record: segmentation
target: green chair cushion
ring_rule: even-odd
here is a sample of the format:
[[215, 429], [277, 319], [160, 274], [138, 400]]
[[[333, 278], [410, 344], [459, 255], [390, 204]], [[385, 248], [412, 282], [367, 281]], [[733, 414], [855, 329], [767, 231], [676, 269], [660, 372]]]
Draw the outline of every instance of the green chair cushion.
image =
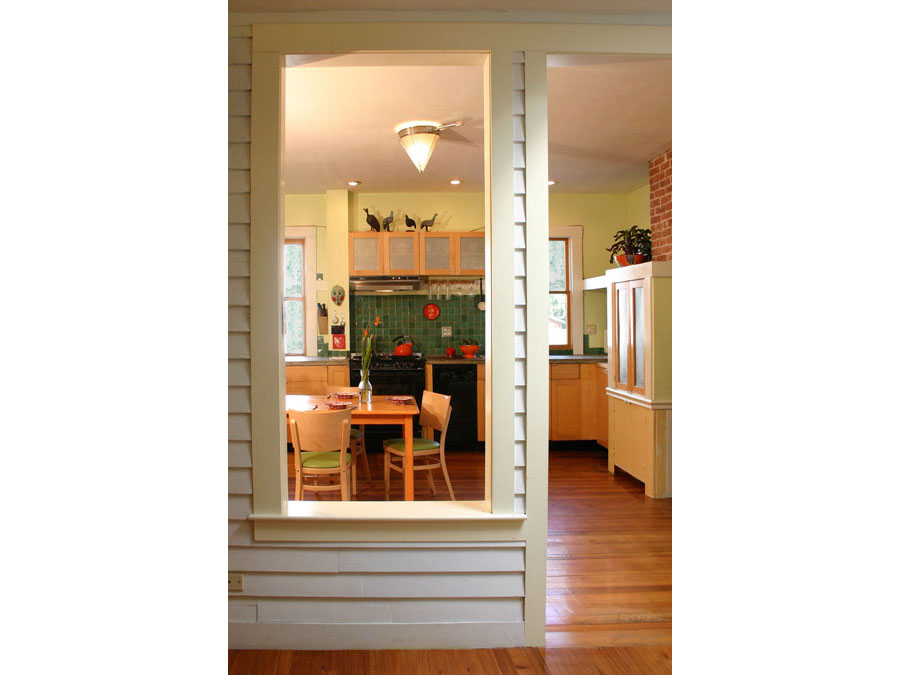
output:
[[[339, 468], [340, 464], [340, 459], [337, 452], [301, 452], [301, 461], [303, 468], [320, 469]], [[346, 463], [349, 468], [353, 456], [348, 451]]]
[[[414, 437], [413, 440], [413, 451], [415, 452], [439, 449], [440, 445], [439, 442], [423, 438]], [[391, 448], [392, 449], [401, 452], [405, 452], [405, 441], [401, 438], [393, 438], [385, 441], [383, 445]]]
[[360, 429], [351, 427], [350, 432], [350, 437], [351, 439], [355, 439], [359, 438], [362, 434], [361, 430]]

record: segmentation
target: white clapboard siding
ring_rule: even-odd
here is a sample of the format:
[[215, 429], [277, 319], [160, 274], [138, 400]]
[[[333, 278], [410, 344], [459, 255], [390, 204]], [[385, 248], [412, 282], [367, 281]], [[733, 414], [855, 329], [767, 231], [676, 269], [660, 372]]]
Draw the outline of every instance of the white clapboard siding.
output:
[[249, 333], [228, 333], [228, 355], [229, 359], [244, 358], [249, 358], [250, 352], [250, 342]]
[[228, 165], [229, 169], [250, 169], [250, 145], [246, 143], [239, 144], [229, 144], [228, 149]]
[[230, 250], [249, 250], [250, 233], [248, 224], [229, 224], [228, 231], [228, 246]]
[[525, 466], [525, 442], [514, 442], [514, 467], [521, 467]]
[[525, 471], [524, 467], [516, 467], [514, 473], [514, 494], [520, 495], [525, 493]]
[[229, 468], [233, 467], [238, 468], [243, 467], [247, 468], [252, 466], [251, 453], [251, 443], [244, 441], [230, 441], [228, 442], [229, 462]]
[[228, 197], [228, 223], [250, 223], [250, 203], [249, 194], [230, 194]]
[[228, 382], [230, 386], [249, 386], [250, 382], [249, 365], [249, 361], [242, 359], [230, 359], [228, 367]]
[[[259, 622], [328, 623], [426, 623], [500, 621], [523, 621], [523, 602], [520, 598], [362, 599], [273, 598], [256, 600], [253, 604]], [[230, 597], [229, 606], [231, 616], [231, 607], [244, 609], [233, 612], [239, 616], [249, 615], [247, 600]]]
[[229, 440], [246, 441], [250, 441], [250, 415], [246, 414], [228, 414], [228, 436]]
[[228, 302], [229, 306], [249, 306], [250, 302], [250, 282], [249, 278], [230, 278], [228, 280]]
[[[399, 574], [381, 573], [266, 573], [244, 572], [242, 597], [343, 597], [398, 598], [501, 597], [524, 597], [524, 572], [474, 573], [403, 573]], [[229, 501], [238, 498], [230, 495]]]
[[250, 64], [252, 53], [252, 42], [250, 38], [245, 38], [230, 37], [228, 41], [228, 61], [229, 65], [236, 64]]
[[228, 470], [228, 489], [230, 495], [246, 494], [247, 495], [252, 494], [252, 484], [251, 469], [247, 468], [230, 468]]
[[284, 622], [237, 622], [229, 624], [229, 649], [289, 649], [300, 650], [367, 649], [374, 650], [397, 649], [464, 649], [514, 647], [524, 645], [524, 622], [495, 622], [457, 622], [413, 624], [409, 623], [365, 623], [343, 624], [339, 623], [307, 624]]
[[228, 328], [229, 332], [249, 332], [250, 328], [249, 319], [249, 306], [230, 306], [228, 309]]
[[[250, 115], [250, 92], [246, 91], [234, 91], [228, 93], [228, 112], [229, 116]], [[230, 167], [234, 169], [239, 167]]]
[[522, 308], [522, 316], [516, 320], [515, 345], [514, 434], [514, 501], [513, 508], [515, 513], [525, 513], [525, 441], [527, 387], [525, 375], [527, 361], [526, 344], [527, 339], [526, 310], [526, 239], [525, 234], [527, 213], [526, 208], [526, 182], [525, 159], [527, 142], [525, 116], [525, 52], [514, 52], [512, 56], [513, 110], [513, 178], [514, 190], [513, 200], [515, 241], [514, 262], [514, 301], [517, 309]]
[[250, 412], [250, 392], [249, 387], [243, 386], [233, 387], [229, 385], [228, 392], [228, 409], [229, 413]]
[[479, 572], [524, 571], [524, 550], [520, 548], [381, 548], [377, 549], [273, 548], [242, 548], [232, 547], [229, 552], [229, 569], [233, 571], [303, 572], [362, 572], [366, 573], [397, 572]]
[[229, 495], [228, 500], [228, 519], [234, 520], [247, 518], [251, 514], [252, 500], [249, 495]]
[[257, 602], [254, 600], [249, 600], [241, 598], [229, 598], [228, 611], [229, 622], [255, 622], [258, 620], [257, 615]]
[[240, 277], [250, 277], [249, 255], [249, 251], [237, 250], [228, 252], [228, 274], [229, 278]]

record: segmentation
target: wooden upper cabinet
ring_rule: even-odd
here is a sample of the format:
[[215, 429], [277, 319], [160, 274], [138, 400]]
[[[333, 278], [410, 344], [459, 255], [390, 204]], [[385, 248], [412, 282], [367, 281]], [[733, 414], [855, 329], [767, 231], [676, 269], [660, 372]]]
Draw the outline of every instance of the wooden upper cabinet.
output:
[[419, 252], [420, 258], [419, 273], [425, 275], [457, 275], [458, 261], [458, 233], [448, 232], [420, 232]]
[[384, 274], [385, 262], [385, 240], [379, 232], [369, 231], [371, 232], [349, 232], [349, 276], [376, 276]]
[[458, 274], [470, 276], [475, 275], [483, 275], [485, 271], [485, 242], [484, 233], [478, 232], [461, 232], [457, 234], [458, 242], [457, 246], [458, 254]]
[[391, 232], [382, 234], [385, 240], [385, 260], [384, 275], [419, 275], [419, 236], [417, 232]]

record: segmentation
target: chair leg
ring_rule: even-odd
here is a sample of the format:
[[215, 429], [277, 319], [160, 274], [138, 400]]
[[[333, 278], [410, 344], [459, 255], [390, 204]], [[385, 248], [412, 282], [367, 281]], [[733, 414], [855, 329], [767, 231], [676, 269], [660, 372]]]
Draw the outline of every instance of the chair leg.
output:
[[432, 474], [432, 470], [427, 470], [426, 473], [427, 479], [431, 490], [432, 496], [436, 496], [436, 490]]
[[344, 501], [350, 501], [350, 488], [349, 484], [350, 482], [350, 478], [347, 471], [339, 473], [341, 500]]
[[351, 464], [352, 486], [352, 495], [356, 496], [357, 492], [357, 467], [356, 456], [351, 452]]
[[450, 481], [447, 468], [445, 459], [443, 455], [441, 457], [441, 468], [447, 485], [451, 500], [455, 502], [455, 497]]
[[384, 472], [385, 494], [385, 501], [390, 501], [390, 455], [385, 449], [384, 456]]
[[303, 482], [302, 471], [295, 471], [295, 489], [294, 494], [295, 500], [303, 501]]

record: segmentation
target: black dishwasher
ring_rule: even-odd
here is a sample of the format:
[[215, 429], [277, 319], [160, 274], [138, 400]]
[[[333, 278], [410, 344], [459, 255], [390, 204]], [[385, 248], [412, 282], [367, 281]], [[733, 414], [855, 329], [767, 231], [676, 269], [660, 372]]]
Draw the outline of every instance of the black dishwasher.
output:
[[451, 396], [452, 409], [445, 450], [466, 450], [471, 451], [483, 449], [483, 444], [478, 442], [477, 425], [478, 414], [477, 405], [477, 367], [475, 363], [446, 364], [436, 363], [432, 365], [433, 377], [433, 388], [435, 392]]

